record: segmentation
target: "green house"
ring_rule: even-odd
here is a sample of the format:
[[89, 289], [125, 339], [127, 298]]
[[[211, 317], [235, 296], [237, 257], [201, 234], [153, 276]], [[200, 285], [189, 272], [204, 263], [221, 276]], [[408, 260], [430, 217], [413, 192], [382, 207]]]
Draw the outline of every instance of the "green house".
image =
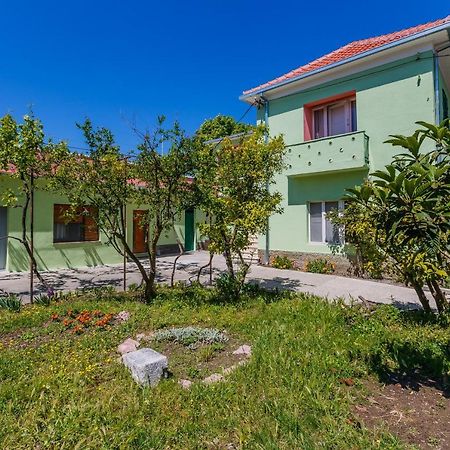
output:
[[[48, 270], [62, 268], [72, 268], [122, 263], [122, 258], [114, 248], [108, 244], [108, 239], [98, 228], [94, 220], [95, 210], [87, 204], [84, 208], [89, 212], [88, 216], [83, 212], [68, 223], [64, 216], [65, 210], [70, 207], [66, 198], [47, 190], [37, 189], [35, 193], [34, 205], [34, 250], [39, 270]], [[16, 238], [21, 238], [21, 208], [0, 207], [0, 270], [15, 271], [29, 271], [29, 259], [21, 243]], [[189, 208], [179, 218], [173, 230], [161, 237], [158, 248], [161, 255], [179, 252], [178, 242], [182, 244], [186, 251], [193, 250], [201, 245], [196, 223], [202, 219], [201, 212]], [[148, 233], [141, 225], [141, 217], [146, 209], [146, 205], [127, 205], [127, 241], [138, 256], [145, 256]], [[14, 188], [15, 180], [3, 172], [0, 176], [0, 189]]]
[[342, 200], [345, 189], [361, 183], [375, 170], [382, 168], [391, 161], [395, 151], [393, 147], [383, 143], [390, 134], [411, 134], [417, 127], [416, 120], [438, 123], [448, 117], [450, 93], [450, 16], [444, 19], [385, 35], [353, 42], [271, 81], [244, 92], [240, 100], [257, 106], [257, 121], [266, 123], [272, 135], [283, 134], [286, 146], [286, 170], [278, 176], [274, 188], [283, 194], [283, 213], [270, 218], [268, 235], [260, 237], [258, 246], [264, 261], [277, 254], [286, 254], [300, 261], [310, 258], [312, 254], [329, 254], [342, 244], [343, 235], [330, 224], [326, 217], [327, 211], [344, 207]]

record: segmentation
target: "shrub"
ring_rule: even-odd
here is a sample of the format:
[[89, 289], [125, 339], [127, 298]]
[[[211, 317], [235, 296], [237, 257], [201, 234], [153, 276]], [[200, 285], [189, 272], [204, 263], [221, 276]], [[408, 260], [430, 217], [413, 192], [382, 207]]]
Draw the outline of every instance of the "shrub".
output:
[[272, 267], [280, 269], [293, 269], [294, 265], [293, 261], [287, 257], [278, 255], [276, 256], [275, 256], [272, 263]]
[[306, 264], [306, 270], [307, 272], [323, 274], [330, 274], [334, 272], [335, 270], [335, 265], [324, 258], [318, 258], [313, 260], [309, 260]]
[[201, 328], [188, 326], [190, 327], [177, 328], [173, 328], [159, 331], [154, 334], [153, 339], [160, 342], [163, 341], [168, 341], [180, 343], [186, 346], [195, 345], [200, 343], [205, 344], [224, 343], [228, 341], [228, 337], [223, 333], [216, 329], [212, 328]]
[[239, 281], [228, 273], [224, 273], [216, 279], [216, 285], [218, 292], [220, 296], [226, 299], [232, 299], [232, 300], [237, 298], [241, 289]]
[[8, 293], [0, 298], [0, 308], [10, 310], [8, 311], [16, 312], [20, 312], [22, 304], [21, 301], [20, 297], [16, 294], [12, 293]]

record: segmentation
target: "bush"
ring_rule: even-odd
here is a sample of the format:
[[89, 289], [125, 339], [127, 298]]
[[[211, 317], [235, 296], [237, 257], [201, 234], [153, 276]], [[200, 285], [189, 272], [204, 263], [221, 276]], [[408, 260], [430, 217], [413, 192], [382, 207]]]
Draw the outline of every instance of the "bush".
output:
[[324, 258], [317, 258], [319, 259], [309, 260], [306, 264], [306, 270], [307, 272], [323, 274], [329, 274], [334, 273], [335, 269], [335, 265]]
[[235, 300], [238, 296], [241, 289], [241, 286], [238, 280], [230, 275], [229, 273], [224, 273], [216, 279], [216, 285], [219, 295], [224, 298], [228, 300]]
[[20, 312], [22, 305], [20, 297], [16, 294], [12, 293], [9, 293], [4, 296], [0, 297], [0, 308], [10, 310], [8, 311], [16, 312]]
[[294, 264], [292, 260], [285, 256], [282, 256], [278, 255], [276, 256], [275, 256], [272, 262], [272, 267], [279, 269], [292, 269], [294, 268]]

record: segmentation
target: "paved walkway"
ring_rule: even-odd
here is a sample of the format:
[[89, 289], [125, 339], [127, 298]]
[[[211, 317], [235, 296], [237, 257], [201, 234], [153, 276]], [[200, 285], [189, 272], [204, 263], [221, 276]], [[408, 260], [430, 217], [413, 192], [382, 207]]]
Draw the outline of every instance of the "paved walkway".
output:
[[[267, 289], [288, 289], [303, 292], [307, 292], [324, 297], [333, 298], [341, 297], [348, 301], [356, 299], [361, 296], [370, 301], [393, 304], [405, 308], [416, 308], [419, 304], [414, 290], [405, 287], [378, 282], [331, 275], [323, 275], [290, 270], [282, 270], [264, 266], [253, 265], [249, 274], [248, 279]], [[55, 290], [72, 290], [100, 286], [113, 285], [121, 289], [123, 281], [122, 265], [109, 265], [92, 268], [71, 269], [43, 272], [43, 276]], [[175, 280], [180, 281], [195, 280], [199, 268], [208, 262], [209, 254], [203, 251], [199, 251], [179, 257]], [[0, 291], [19, 293], [26, 303], [29, 293], [29, 275], [24, 273], [0, 273]], [[170, 282], [174, 256], [165, 256], [158, 259], [159, 272], [157, 278], [158, 282]], [[127, 263], [127, 277], [128, 285], [132, 283], [140, 283], [141, 277], [133, 263]], [[213, 279], [225, 270], [225, 262], [223, 257], [215, 255], [213, 263]], [[205, 269], [201, 281], [206, 283], [209, 278], [209, 270]], [[40, 288], [36, 279], [36, 289]]]

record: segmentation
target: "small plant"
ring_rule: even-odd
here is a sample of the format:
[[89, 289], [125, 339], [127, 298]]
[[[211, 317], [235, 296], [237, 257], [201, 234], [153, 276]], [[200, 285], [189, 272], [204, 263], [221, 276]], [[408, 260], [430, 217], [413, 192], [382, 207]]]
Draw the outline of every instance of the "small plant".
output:
[[66, 313], [67, 314], [59, 315], [55, 313], [50, 316], [52, 321], [62, 323], [65, 329], [71, 331], [75, 334], [80, 334], [89, 328], [99, 328], [104, 329], [111, 325], [114, 319], [114, 315], [110, 313], [104, 313], [99, 310], [90, 311], [86, 310], [80, 312], [68, 309]]
[[272, 262], [272, 267], [279, 269], [293, 269], [294, 265], [293, 261], [286, 256], [276, 255], [278, 256], [275, 256]]
[[334, 263], [328, 261], [324, 258], [318, 258], [313, 260], [309, 260], [306, 264], [306, 270], [307, 272], [323, 274], [329, 274], [334, 273], [335, 269], [335, 267]]
[[198, 344], [205, 344], [224, 343], [228, 341], [228, 337], [223, 333], [216, 329], [210, 328], [188, 327], [184, 327], [182, 328], [173, 328], [165, 330], [160, 330], [153, 335], [153, 339], [159, 342], [164, 341], [170, 341], [179, 343], [186, 346], [194, 346]]
[[49, 295], [45, 294], [40, 294], [34, 298], [34, 303], [38, 305], [45, 306], [50, 306], [51, 302], [51, 298]]
[[0, 308], [10, 310], [8, 311], [16, 312], [20, 312], [22, 305], [20, 297], [16, 294], [12, 293], [8, 293], [0, 298]]
[[213, 359], [216, 354], [220, 352], [224, 349], [224, 345], [219, 343], [215, 343], [215, 344], [208, 345], [198, 350], [198, 357], [201, 362], [208, 362]]

